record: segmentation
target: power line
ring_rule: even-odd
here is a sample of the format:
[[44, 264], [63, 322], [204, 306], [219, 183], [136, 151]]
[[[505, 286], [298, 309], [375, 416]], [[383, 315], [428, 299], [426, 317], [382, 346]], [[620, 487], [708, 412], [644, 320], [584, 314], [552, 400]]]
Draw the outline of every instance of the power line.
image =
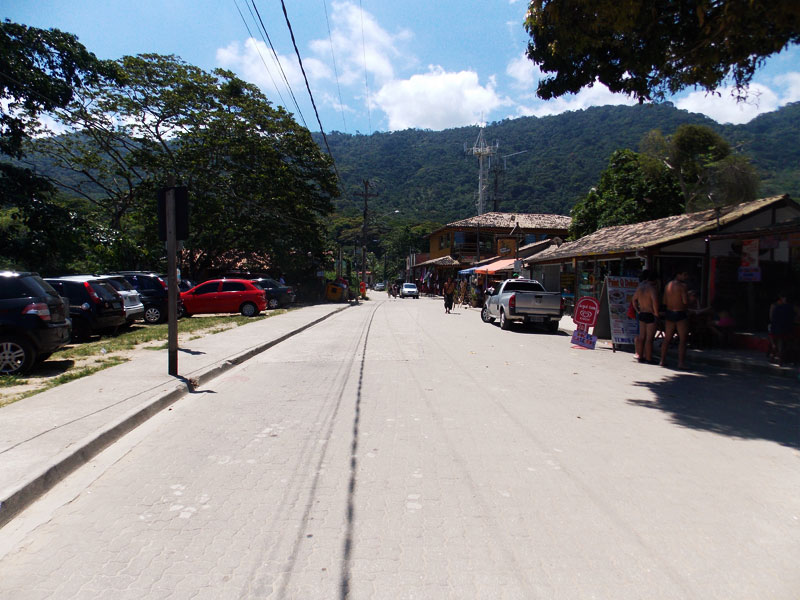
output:
[[328, 13], [326, 0], [322, 0], [324, 9], [330, 44], [333, 65], [336, 81], [341, 111], [345, 133], [347, 132], [347, 128], [345, 119], [344, 106], [339, 80], [336, 62]]
[[255, 0], [251, 0], [252, 7], [255, 11], [262, 30], [266, 36], [268, 42], [273, 54], [275, 60], [280, 70], [292, 98], [295, 106], [305, 127], [308, 128], [308, 127], [290, 84], [278, 56], [276, 51], [258, 10], [255, 4]]
[[[276, 92], [281, 101], [282, 106], [286, 106], [286, 103], [281, 93], [263, 56], [257, 44], [256, 45], [256, 49], [258, 53]], [[239, 7], [237, 0], [233, 0], [240, 17], [246, 28], [250, 38], [255, 39], [245, 18]]]
[[369, 134], [371, 135], [372, 131], [371, 122], [370, 95], [370, 91], [368, 81], [368, 75], [366, 57], [365, 39], [363, 17], [363, 8], [361, 0], [359, 0], [360, 18], [361, 23], [362, 45], [363, 60], [364, 64], [365, 81], [366, 95], [367, 93], [366, 102], [368, 116]]
[[305, 83], [320, 130], [322, 136], [328, 153], [332, 160], [338, 177], [338, 170], [336, 167], [334, 159], [328, 143], [327, 137], [324, 131], [309, 83], [296, 42], [292, 27], [289, 19], [284, 0], [281, 0], [281, 5], [293, 45]]

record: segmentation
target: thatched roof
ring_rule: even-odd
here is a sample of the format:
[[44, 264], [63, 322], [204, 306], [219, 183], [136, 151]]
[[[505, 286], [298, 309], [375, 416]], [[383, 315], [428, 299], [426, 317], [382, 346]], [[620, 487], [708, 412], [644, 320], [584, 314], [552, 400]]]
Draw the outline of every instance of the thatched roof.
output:
[[599, 256], [628, 253], [656, 247], [713, 231], [775, 204], [787, 201], [789, 197], [785, 195], [762, 199], [741, 204], [674, 216], [635, 224], [607, 227], [572, 242], [565, 243], [560, 246], [552, 246], [526, 260], [525, 263], [538, 263], [582, 256]]
[[446, 230], [472, 230], [478, 227], [488, 230], [506, 230], [510, 232], [517, 224], [522, 234], [529, 230], [543, 230], [559, 232], [566, 232], [571, 222], [570, 216], [551, 214], [516, 213], [489, 212], [451, 223], [434, 231], [430, 235]]

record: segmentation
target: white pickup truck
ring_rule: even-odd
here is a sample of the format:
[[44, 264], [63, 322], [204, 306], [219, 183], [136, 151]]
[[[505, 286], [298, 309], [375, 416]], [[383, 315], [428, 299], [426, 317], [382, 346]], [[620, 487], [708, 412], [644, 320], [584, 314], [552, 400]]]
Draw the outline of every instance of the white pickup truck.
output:
[[556, 332], [564, 309], [561, 292], [549, 292], [535, 279], [506, 279], [491, 294], [487, 296], [480, 316], [484, 322], [490, 323], [498, 319], [503, 330], [509, 329], [512, 322], [537, 323], [542, 325], [551, 332]]

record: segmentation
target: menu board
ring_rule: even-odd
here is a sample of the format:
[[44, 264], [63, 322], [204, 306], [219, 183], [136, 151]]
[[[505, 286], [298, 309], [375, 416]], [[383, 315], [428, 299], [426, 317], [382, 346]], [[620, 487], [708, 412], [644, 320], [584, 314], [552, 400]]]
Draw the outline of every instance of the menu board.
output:
[[639, 283], [638, 278], [607, 276], [605, 280], [607, 291], [612, 344], [626, 344], [633, 345], [638, 332], [638, 323], [636, 319], [632, 319], [627, 316], [628, 309]]

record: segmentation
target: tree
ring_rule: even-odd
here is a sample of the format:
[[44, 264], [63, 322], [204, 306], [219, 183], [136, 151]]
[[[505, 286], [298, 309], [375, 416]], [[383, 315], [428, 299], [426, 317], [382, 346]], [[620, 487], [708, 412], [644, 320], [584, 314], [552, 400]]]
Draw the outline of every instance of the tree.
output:
[[524, 25], [532, 38], [526, 54], [545, 72], [555, 74], [539, 81], [537, 93], [543, 100], [578, 91], [599, 81], [612, 91], [629, 94], [640, 100], [661, 99], [688, 87], [696, 86], [712, 91], [730, 78], [741, 94], [765, 59], [790, 45], [800, 42], [800, 8], [795, 0], [532, 0]]
[[52, 137], [42, 148], [58, 165], [81, 175], [81, 180], [64, 186], [93, 205], [96, 213], [103, 216], [119, 263], [136, 261], [152, 268], [161, 253], [161, 245], [155, 237], [156, 189], [165, 185], [170, 174], [190, 189], [191, 232], [184, 255], [184, 271], [194, 275], [238, 269], [263, 270], [277, 264], [285, 271], [309, 267], [308, 254], [321, 258], [324, 237], [321, 219], [332, 209], [331, 199], [338, 194], [330, 159], [324, 157], [306, 129], [300, 127], [283, 108], [275, 109], [257, 88], [220, 69], [209, 74], [172, 56], [144, 55], [118, 60], [119, 84], [104, 83], [85, 89], [60, 118], [76, 132], [69, 136]]
[[589, 192], [586, 197], [577, 202], [571, 213], [570, 238], [576, 239], [604, 227], [641, 222], [679, 214], [683, 211], [682, 198], [676, 179], [666, 165], [651, 157], [628, 150], [620, 150], [613, 154], [606, 169], [601, 175], [598, 185]]
[[745, 156], [733, 154], [729, 143], [711, 128], [703, 125], [680, 125], [673, 136], [665, 138], [657, 131], [650, 132], [643, 141], [642, 148], [648, 156], [662, 162], [673, 172], [678, 181], [687, 213], [720, 205], [733, 204], [753, 200], [756, 195], [758, 184], [757, 174]]

